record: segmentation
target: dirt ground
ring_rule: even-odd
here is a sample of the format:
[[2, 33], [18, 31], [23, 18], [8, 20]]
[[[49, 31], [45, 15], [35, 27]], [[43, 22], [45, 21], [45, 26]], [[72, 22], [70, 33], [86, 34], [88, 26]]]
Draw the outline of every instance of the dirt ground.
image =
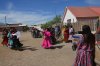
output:
[[[44, 49], [41, 47], [42, 39], [43, 38], [35, 38], [37, 39], [32, 38], [31, 33], [27, 32], [25, 33], [21, 33], [21, 37], [20, 39], [21, 43], [23, 43], [24, 44], [23, 49], [23, 51], [20, 51], [12, 50], [6, 47], [0, 45], [0, 66], [72, 66], [74, 62], [75, 57], [75, 53], [76, 52], [72, 51], [71, 46], [71, 44], [61, 43], [63, 44], [60, 44], [65, 46], [53, 49]], [[97, 48], [98, 52], [97, 50], [98, 55], [96, 55], [97, 59], [100, 60], [100, 52]], [[0, 41], [2, 40], [0, 37]]]
[[22, 33], [22, 35], [20, 39], [20, 41], [24, 44], [24, 48], [23, 51], [18, 51], [12, 50], [6, 47], [2, 46], [0, 46], [0, 66], [72, 66], [75, 58], [75, 52], [73, 52], [71, 48], [71, 44], [67, 44], [66, 46], [65, 43], [62, 44], [64, 44], [65, 46], [53, 49], [44, 49], [41, 47], [42, 39], [42, 38], [35, 39], [31, 37], [31, 33], [27, 32], [28, 33]]
[[[100, 60], [100, 50], [96, 45], [96, 58], [99, 62]], [[100, 48], [100, 45], [99, 46]]]

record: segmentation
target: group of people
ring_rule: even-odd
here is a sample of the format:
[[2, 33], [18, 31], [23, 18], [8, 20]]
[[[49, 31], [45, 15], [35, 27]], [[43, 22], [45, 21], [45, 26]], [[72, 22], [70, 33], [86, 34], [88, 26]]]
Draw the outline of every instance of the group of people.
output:
[[[74, 30], [71, 25], [70, 27], [64, 26], [62, 31], [61, 28], [59, 26], [55, 26], [55, 28], [49, 27], [51, 28], [47, 28], [42, 32], [44, 36], [42, 47], [45, 48], [51, 48], [52, 46], [53, 45], [57, 43], [59, 41], [60, 41], [63, 42], [61, 41], [67, 42], [67, 41], [72, 39], [70, 39], [74, 33]], [[60, 38], [61, 38], [61, 39], [60, 40]]]
[[[75, 61], [73, 66], [96, 66], [94, 59], [95, 61], [95, 36], [96, 35], [92, 34], [90, 27], [88, 25], [84, 25], [82, 28], [82, 31], [80, 32], [81, 36], [79, 36], [79, 40], [77, 44], [76, 45], [76, 49], [77, 47], [76, 52], [76, 56]], [[46, 49], [51, 48], [54, 43], [56, 42], [59, 37], [59, 36], [63, 37], [63, 41], [68, 42], [66, 41], [71, 40], [70, 37], [72, 38], [75, 33], [73, 28], [72, 26], [68, 27], [69, 26], [64, 26], [62, 32], [60, 28], [56, 26], [56, 29], [51, 27], [52, 28], [47, 28], [42, 31], [38, 31], [42, 33], [44, 37], [43, 38], [42, 47]], [[3, 35], [3, 39], [2, 44], [10, 48], [15, 49], [13, 48], [18, 48], [22, 46], [24, 46], [20, 43], [19, 38], [20, 36], [17, 30], [15, 29], [9, 29], [11, 30], [4, 29], [2, 35]]]
[[31, 33], [34, 38], [39, 38], [41, 35], [41, 37], [44, 36], [43, 39], [42, 47], [45, 48], [51, 48], [51, 46], [55, 44], [61, 40], [61, 41], [68, 42], [70, 40], [71, 40], [73, 33], [74, 35], [74, 30], [72, 26], [66, 27], [68, 26], [64, 26], [62, 30], [61, 27], [58, 25], [54, 26], [56, 27], [49, 27], [42, 30], [40, 30], [34, 27], [32, 28]]
[[[82, 28], [82, 30], [80, 34], [82, 35], [79, 36], [79, 40], [76, 45], [76, 56], [75, 61], [73, 66], [96, 66], [94, 59], [95, 61], [95, 36], [96, 35], [92, 34], [90, 27], [88, 25], [84, 25]], [[51, 38], [52, 33], [50, 32], [50, 28], [46, 28], [43, 32], [44, 37], [42, 45], [43, 48], [48, 48], [52, 47]], [[65, 42], [69, 40], [71, 36], [71, 38], [72, 38], [74, 34], [74, 29], [71, 27], [73, 26], [69, 27], [65, 26], [62, 33], [63, 37], [63, 41], [65, 41]]]
[[4, 46], [6, 46], [12, 49], [17, 49], [23, 46], [23, 44], [21, 44], [19, 40], [20, 34], [21, 33], [14, 28], [6, 29], [7, 28], [3, 29], [2, 34], [2, 38], [3, 40], [1, 44]]
[[72, 36], [73, 36], [75, 32], [73, 26], [65, 26], [67, 25], [63, 26], [62, 31], [62, 38], [64, 42], [70, 42], [68, 41], [72, 42], [71, 39], [72, 41]]
[[38, 30], [38, 29], [33, 27], [31, 30], [32, 37], [34, 38], [38, 38], [42, 37], [40, 30]]

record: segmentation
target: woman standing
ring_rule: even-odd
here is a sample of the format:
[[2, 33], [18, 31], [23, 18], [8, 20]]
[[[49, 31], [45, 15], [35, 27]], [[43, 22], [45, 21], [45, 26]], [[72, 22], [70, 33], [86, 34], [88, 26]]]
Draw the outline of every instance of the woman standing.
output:
[[3, 44], [3, 46], [6, 45], [4, 46], [8, 46], [8, 39], [7, 35], [8, 33], [7, 29], [4, 29], [2, 33], [3, 37], [3, 40], [1, 44]]
[[56, 43], [55, 32], [54, 28], [51, 27], [50, 29], [51, 37], [50, 35], [51, 39], [51, 43], [54, 45]]
[[73, 26], [70, 26], [69, 29], [69, 41], [72, 42], [72, 36], [73, 36], [75, 32]]
[[43, 36], [44, 34], [43, 44], [42, 42], [42, 47], [46, 49], [51, 47], [52, 43], [51, 45], [51, 41], [50, 36], [51, 36], [50, 29], [48, 27], [45, 31], [44, 29]]
[[67, 26], [65, 26], [64, 33], [64, 41], [67, 42], [69, 37], [69, 30]]
[[13, 35], [11, 34], [14, 34], [14, 29], [11, 28], [7, 36], [8, 38], [8, 42], [9, 48], [12, 48], [13, 46], [13, 37], [12, 39]]
[[78, 44], [77, 45], [77, 53], [75, 61], [74, 66], [95, 66], [95, 61], [94, 63], [95, 55], [95, 38], [93, 34], [92, 34], [89, 26], [88, 25], [84, 25], [82, 28], [82, 36], [81, 36]]

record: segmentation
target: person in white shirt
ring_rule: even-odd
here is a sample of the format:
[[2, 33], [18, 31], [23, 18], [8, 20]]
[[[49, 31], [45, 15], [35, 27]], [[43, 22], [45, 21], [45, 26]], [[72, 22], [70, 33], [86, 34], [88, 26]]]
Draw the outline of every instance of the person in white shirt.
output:
[[72, 40], [72, 36], [74, 33], [74, 29], [71, 25], [69, 28], [69, 40]]
[[18, 31], [16, 32], [17, 38], [18, 40], [21, 36], [20, 31]]

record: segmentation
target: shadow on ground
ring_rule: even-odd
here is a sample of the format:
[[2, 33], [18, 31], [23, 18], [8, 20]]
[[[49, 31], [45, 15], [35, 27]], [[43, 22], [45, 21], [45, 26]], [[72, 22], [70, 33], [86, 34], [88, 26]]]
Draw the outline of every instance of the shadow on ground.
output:
[[27, 50], [34, 51], [39, 50], [34, 47], [28, 46], [24, 46], [20, 48], [17, 50], [22, 51]]
[[54, 45], [49, 49], [54, 49], [58, 48], [59, 49], [64, 48], [62, 47], [66, 45]]

